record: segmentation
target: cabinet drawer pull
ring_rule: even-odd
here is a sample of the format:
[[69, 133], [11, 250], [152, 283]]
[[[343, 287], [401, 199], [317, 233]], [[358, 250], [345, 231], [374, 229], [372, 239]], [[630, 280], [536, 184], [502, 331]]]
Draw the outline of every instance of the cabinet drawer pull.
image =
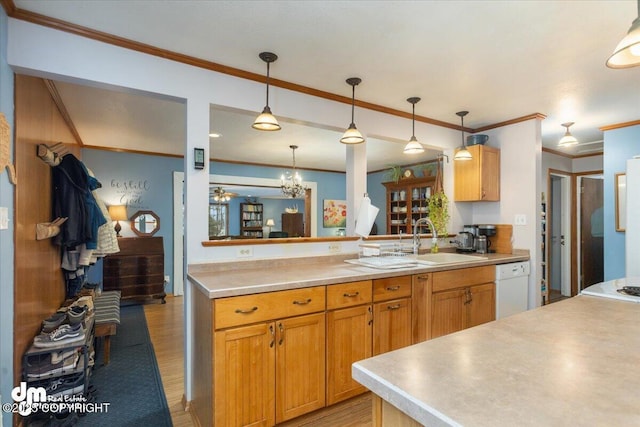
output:
[[428, 276], [418, 276], [417, 278], [420, 280], [428, 280]]
[[400, 304], [395, 304], [397, 305], [389, 306], [386, 308], [389, 310], [396, 310], [402, 307], [401, 306]]
[[356, 297], [360, 294], [359, 293], [357, 290], [355, 293], [344, 293], [343, 296], [346, 297]]
[[259, 307], [255, 306], [250, 309], [246, 310], [241, 309], [237, 309], [236, 308], [235, 313], [242, 314], [249, 314], [258, 310], [258, 308]]
[[309, 304], [312, 300], [313, 299], [309, 298], [305, 300], [295, 300], [294, 299], [293, 304], [298, 305], [305, 305]]
[[388, 291], [396, 291], [400, 289], [400, 286], [390, 286], [385, 289]]

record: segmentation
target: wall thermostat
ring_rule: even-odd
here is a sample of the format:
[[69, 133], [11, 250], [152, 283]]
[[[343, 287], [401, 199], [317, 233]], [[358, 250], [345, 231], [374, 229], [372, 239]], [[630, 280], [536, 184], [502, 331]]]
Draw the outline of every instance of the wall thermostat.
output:
[[194, 148], [194, 168], [197, 169], [204, 169], [205, 163], [204, 149], [202, 148]]

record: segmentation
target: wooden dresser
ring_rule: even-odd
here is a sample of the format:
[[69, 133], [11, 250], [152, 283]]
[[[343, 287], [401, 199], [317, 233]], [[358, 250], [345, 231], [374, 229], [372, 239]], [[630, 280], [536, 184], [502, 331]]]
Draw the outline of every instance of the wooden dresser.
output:
[[301, 237], [305, 236], [303, 213], [282, 213], [282, 231], [287, 232], [289, 237]]
[[103, 268], [103, 287], [105, 291], [117, 290], [121, 291], [121, 301], [136, 301], [144, 302], [153, 299], [161, 299], [165, 304], [164, 279], [164, 250], [162, 237], [138, 237], [134, 238], [118, 238], [120, 252], [105, 257]]

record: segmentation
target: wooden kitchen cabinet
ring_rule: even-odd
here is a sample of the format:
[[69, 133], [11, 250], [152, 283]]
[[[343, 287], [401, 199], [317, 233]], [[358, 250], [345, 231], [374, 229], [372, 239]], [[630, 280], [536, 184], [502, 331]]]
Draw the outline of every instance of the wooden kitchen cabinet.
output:
[[367, 391], [365, 387], [352, 379], [351, 372], [351, 366], [354, 362], [371, 357], [372, 353], [372, 320], [373, 316], [371, 304], [363, 305], [335, 310], [327, 313], [327, 405], [331, 405], [351, 397], [358, 395]]
[[325, 312], [315, 314], [290, 318], [276, 322], [276, 381], [276, 423], [280, 423], [321, 408], [325, 407]]
[[215, 332], [214, 369], [214, 426], [247, 426], [252, 425], [271, 426], [275, 425], [275, 355], [275, 324], [271, 322]]
[[500, 201], [500, 150], [486, 145], [474, 145], [467, 147], [472, 156], [471, 160], [454, 162], [454, 201]]
[[374, 304], [373, 312], [374, 316], [373, 347], [373, 356], [408, 346], [412, 344], [411, 323], [411, 298], [402, 298], [402, 299], [386, 301]]
[[487, 266], [433, 273], [432, 294], [430, 300], [431, 325], [430, 330], [430, 338], [434, 338], [495, 320], [495, 266]]
[[217, 299], [213, 301], [214, 347], [214, 376], [213, 392], [215, 425], [228, 426], [262, 425], [271, 426], [323, 407], [326, 403], [325, 376], [326, 317], [325, 312], [326, 303], [325, 286]]
[[373, 295], [374, 299], [373, 312], [373, 355], [376, 355], [411, 345], [412, 341], [412, 306], [411, 302], [412, 280], [410, 275], [390, 278], [373, 280]]

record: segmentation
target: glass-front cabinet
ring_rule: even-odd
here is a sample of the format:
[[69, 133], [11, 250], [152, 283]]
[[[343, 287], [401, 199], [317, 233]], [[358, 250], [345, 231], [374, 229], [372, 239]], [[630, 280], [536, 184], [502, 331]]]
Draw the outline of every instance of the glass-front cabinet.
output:
[[[383, 184], [386, 188], [387, 234], [411, 234], [414, 230], [414, 225], [417, 220], [428, 215], [428, 201], [432, 194], [435, 181], [435, 177], [424, 177], [422, 178], [411, 178], [401, 179], [397, 182], [388, 182]], [[421, 224], [419, 233], [430, 233], [431, 231], [427, 224]]]

